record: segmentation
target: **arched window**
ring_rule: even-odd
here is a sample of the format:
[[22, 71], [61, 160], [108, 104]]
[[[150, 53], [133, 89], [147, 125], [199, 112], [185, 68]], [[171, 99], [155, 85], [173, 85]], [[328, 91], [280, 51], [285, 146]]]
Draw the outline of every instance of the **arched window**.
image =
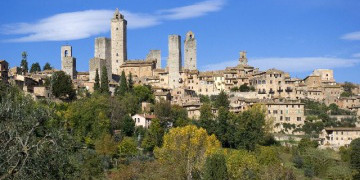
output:
[[66, 57], [68, 57], [68, 50], [65, 50], [64, 55]]

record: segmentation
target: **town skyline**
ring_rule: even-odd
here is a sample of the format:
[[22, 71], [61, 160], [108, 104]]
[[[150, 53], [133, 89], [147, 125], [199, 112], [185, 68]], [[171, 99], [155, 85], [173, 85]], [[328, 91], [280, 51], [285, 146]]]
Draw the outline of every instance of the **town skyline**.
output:
[[[19, 66], [22, 51], [27, 51], [29, 55], [29, 65], [37, 61], [42, 65], [49, 61], [56, 69], [61, 69], [59, 51], [61, 45], [68, 44], [73, 46], [74, 55], [77, 59], [77, 71], [88, 71], [88, 62], [93, 55], [94, 41], [95, 37], [109, 36], [109, 21], [114, 10], [117, 6], [124, 14], [129, 23], [128, 40], [128, 59], [144, 59], [150, 49], [162, 49], [162, 67], [166, 66], [167, 50], [167, 39], [170, 34], [180, 34], [183, 42], [187, 31], [191, 30], [195, 33], [198, 40], [198, 69], [202, 71], [223, 69], [228, 66], [233, 66], [237, 64], [239, 50], [246, 50], [248, 54], [249, 64], [262, 70], [266, 70], [270, 68], [276, 68], [290, 73], [292, 77], [306, 78], [314, 69], [327, 68], [334, 69], [335, 79], [339, 82], [349, 81], [359, 83], [358, 77], [359, 61], [357, 52], [360, 52], [358, 37], [356, 33], [350, 34], [360, 28], [356, 23], [343, 22], [343, 25], [324, 33], [319, 32], [334, 24], [323, 20], [333, 17], [337, 21], [346, 18], [349, 13], [358, 16], [353, 10], [360, 4], [353, 1], [345, 5], [339, 1], [328, 3], [319, 0], [313, 3], [306, 2], [302, 3], [296, 1], [293, 5], [280, 1], [274, 2], [264, 11], [269, 14], [274, 13], [271, 17], [260, 17], [254, 15], [255, 11], [261, 10], [261, 6], [246, 6], [246, 9], [238, 8], [245, 11], [247, 16], [240, 18], [242, 21], [233, 20], [230, 24], [221, 20], [226, 18], [230, 19], [229, 14], [233, 14], [237, 9], [231, 6], [239, 5], [239, 2], [228, 0], [210, 0], [181, 3], [166, 3], [162, 5], [156, 3], [148, 9], [141, 7], [134, 7], [136, 3], [124, 2], [105, 3], [97, 8], [91, 8], [100, 3], [94, 2], [82, 7], [79, 2], [75, 2], [71, 8], [62, 8], [62, 12], [40, 9], [33, 16], [7, 20], [1, 19], [3, 30], [0, 37], [2, 41], [0, 47], [6, 51], [0, 52], [1, 57], [9, 62], [11, 66]], [[66, 17], [77, 17], [86, 19], [88, 14], [90, 18], [84, 25], [94, 27], [91, 17], [103, 28], [96, 32], [92, 32], [87, 36], [75, 35], [66, 39], [54, 39], [39, 36], [44, 32], [35, 27], [45, 27], [47, 20]], [[264, 38], [269, 32], [260, 32], [261, 28], [266, 24], [269, 31], [278, 30], [273, 36]], [[306, 11], [314, 17], [306, 17], [301, 21], [289, 21], [293, 17], [305, 15]], [[281, 13], [274, 14], [279, 9], [288, 8], [289, 17], [281, 17]], [[274, 22], [264, 23], [263, 19], [275, 18]], [[295, 29], [293, 33], [285, 33], [296, 25], [300, 29]], [[19, 29], [11, 34], [8, 30], [17, 26]], [[15, 6], [20, 2], [15, 1], [7, 4]], [[258, 17], [264, 25], [260, 26], [256, 21]], [[253, 5], [251, 2], [241, 1], [245, 5]], [[294, 10], [294, 4], [300, 5], [298, 10]], [[66, 22], [57, 20], [59, 26]], [[305, 25], [313, 24], [313, 30]], [[322, 21], [321, 27], [314, 23]], [[348, 10], [341, 15], [340, 11], [344, 9]], [[71, 2], [65, 2], [60, 5], [65, 6]], [[15, 11], [18, 15], [23, 16], [22, 12]], [[272, 3], [268, 0], [262, 6]], [[228, 29], [232, 22], [234, 29]], [[20, 22], [28, 23], [19, 27]], [[198, 22], [202, 22], [202, 27], [197, 26]], [[242, 23], [248, 28], [240, 28]], [[240, 29], [237, 34], [232, 32]], [[233, 19], [239, 18], [239, 13]], [[250, 32], [257, 29], [259, 32]], [[276, 27], [279, 23], [283, 26]], [[85, 32], [80, 27], [80, 32]], [[329, 14], [331, 9], [333, 15]], [[250, 21], [251, 17], [256, 19]], [[180, 13], [179, 9], [184, 10]]]

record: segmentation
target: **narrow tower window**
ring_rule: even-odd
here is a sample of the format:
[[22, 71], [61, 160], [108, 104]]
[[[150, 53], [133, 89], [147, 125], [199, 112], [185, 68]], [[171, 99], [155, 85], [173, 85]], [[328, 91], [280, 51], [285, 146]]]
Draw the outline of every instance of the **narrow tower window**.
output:
[[65, 50], [64, 55], [66, 57], [68, 57], [68, 50]]

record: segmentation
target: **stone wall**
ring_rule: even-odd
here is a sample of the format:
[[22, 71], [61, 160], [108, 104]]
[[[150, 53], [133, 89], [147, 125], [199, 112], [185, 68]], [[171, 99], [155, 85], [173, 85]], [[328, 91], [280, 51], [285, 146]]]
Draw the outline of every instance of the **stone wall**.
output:
[[[96, 73], [96, 69], [98, 69], [99, 77], [100, 79], [101, 77], [102, 71], [102, 67], [105, 66], [106, 66], [106, 60], [98, 58], [94, 57], [96, 58], [92, 58], [89, 63], [89, 81], [91, 82], [95, 82]], [[109, 79], [110, 79], [110, 75], [108, 74]]]
[[108, 72], [108, 74], [112, 74], [112, 70], [111, 53], [111, 39], [103, 37], [100, 37], [95, 39], [95, 50], [94, 57], [98, 58], [103, 59], [106, 61], [106, 65]]
[[181, 69], [181, 37], [178, 35], [170, 35], [168, 44], [169, 52], [167, 65], [169, 73], [169, 87], [172, 88], [176, 88], [180, 86], [180, 75], [179, 73]]
[[154, 60], [156, 60], [156, 69], [161, 69], [161, 51], [159, 50], [150, 50], [150, 51], [146, 58], [147, 61]]
[[184, 45], [184, 69], [195, 70], [197, 69], [197, 43], [194, 35], [193, 32], [189, 31], [186, 35], [186, 39]]

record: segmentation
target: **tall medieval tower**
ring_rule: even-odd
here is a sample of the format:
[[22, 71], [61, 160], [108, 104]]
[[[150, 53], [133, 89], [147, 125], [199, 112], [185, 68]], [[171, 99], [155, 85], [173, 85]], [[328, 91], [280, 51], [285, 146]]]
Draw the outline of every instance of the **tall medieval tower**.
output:
[[121, 72], [118, 72], [120, 67], [127, 59], [127, 22], [124, 18], [124, 16], [120, 13], [118, 9], [116, 9], [116, 10], [113, 17], [111, 21], [111, 62], [112, 72], [114, 74], [121, 74]]
[[176, 88], [179, 86], [181, 65], [182, 64], [181, 61], [182, 57], [181, 56], [181, 37], [178, 35], [170, 35], [169, 38], [168, 46], [169, 50], [168, 59], [167, 65], [169, 73], [169, 84], [170, 88]]
[[76, 79], [76, 58], [72, 57], [72, 46], [66, 45], [61, 47], [61, 70], [63, 71], [71, 77], [71, 79]]
[[248, 65], [248, 60], [246, 54], [248, 52], [244, 51], [240, 51], [239, 65], [243, 65], [244, 66]]
[[197, 43], [193, 32], [189, 31], [186, 35], [186, 38], [184, 44], [184, 53], [185, 69], [194, 70], [198, 69], [197, 68]]

